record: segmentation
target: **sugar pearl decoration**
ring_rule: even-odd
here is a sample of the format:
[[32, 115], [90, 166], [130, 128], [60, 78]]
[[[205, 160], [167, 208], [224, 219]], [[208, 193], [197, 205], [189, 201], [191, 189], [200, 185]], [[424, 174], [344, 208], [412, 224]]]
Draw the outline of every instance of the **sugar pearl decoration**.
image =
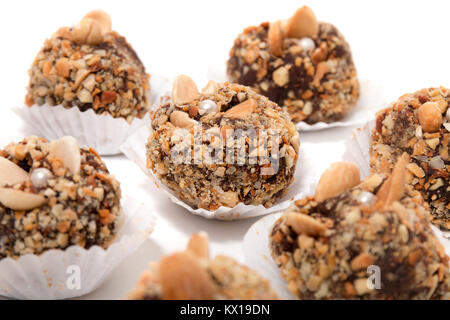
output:
[[376, 196], [373, 194], [369, 192], [364, 191], [359, 195], [358, 199], [361, 204], [368, 206], [372, 205], [376, 200]]
[[214, 101], [210, 100], [205, 100], [201, 102], [198, 107], [198, 111], [200, 115], [209, 114], [213, 113], [218, 111], [218, 107], [216, 103]]
[[304, 49], [302, 50], [309, 51], [313, 51], [315, 48], [315, 44], [313, 40], [309, 38], [306, 37], [299, 40], [299, 45]]
[[52, 176], [52, 174], [48, 169], [44, 168], [38, 168], [33, 170], [30, 177], [32, 185], [37, 188], [43, 188], [47, 186], [47, 182]]

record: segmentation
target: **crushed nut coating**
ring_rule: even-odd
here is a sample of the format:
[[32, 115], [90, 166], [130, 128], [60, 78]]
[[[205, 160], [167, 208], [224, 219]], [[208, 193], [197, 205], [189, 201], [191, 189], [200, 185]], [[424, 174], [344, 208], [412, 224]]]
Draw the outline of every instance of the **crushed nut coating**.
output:
[[[289, 119], [289, 115], [276, 104], [246, 87], [231, 83], [215, 84], [209, 86], [191, 102], [182, 104], [167, 103], [161, 106], [153, 115], [151, 132], [147, 145], [147, 164], [161, 182], [172, 190], [182, 200], [195, 209], [200, 208], [214, 211], [221, 206], [233, 207], [240, 203], [270, 207], [287, 192], [287, 188], [293, 180], [299, 149], [299, 136], [294, 125]], [[278, 150], [277, 164], [278, 170], [271, 170], [271, 163], [251, 162], [250, 157], [260, 157], [265, 146], [268, 155], [272, 155], [272, 150]], [[172, 156], [183, 151], [192, 159], [191, 155], [200, 155], [200, 162], [177, 163]], [[260, 139], [264, 132], [275, 132], [274, 140], [256, 139], [249, 139], [245, 132], [253, 130]], [[235, 161], [242, 151], [246, 155], [242, 164]], [[214, 110], [211, 112], [204, 112], [201, 110]]]
[[410, 94], [405, 94], [388, 108], [377, 113], [376, 126], [372, 132], [370, 164], [374, 172], [389, 173], [399, 156], [406, 152], [409, 160], [407, 176], [407, 182], [420, 192], [429, 204], [433, 218], [433, 223], [445, 230], [450, 230], [450, 186], [449, 182], [450, 168], [450, 120], [449, 113], [450, 91], [444, 87], [424, 89]]
[[[293, 295], [302, 299], [450, 299], [450, 279], [449, 260], [442, 245], [436, 237], [428, 224], [429, 215], [428, 206], [419, 193], [407, 185], [405, 192], [400, 200], [387, 207], [371, 206], [362, 200], [369, 194], [375, 197], [385, 176], [375, 173], [358, 186], [346, 191], [335, 197], [318, 202], [312, 197], [296, 201], [275, 224], [272, 230], [270, 239], [272, 255]], [[294, 222], [299, 220], [311, 223], [308, 219], [297, 219], [304, 216], [327, 228], [321, 233], [308, 234], [296, 232]], [[367, 271], [374, 266], [378, 269], [380, 288], [372, 288], [367, 283], [375, 284], [370, 277], [375, 273]]]
[[94, 44], [80, 43], [74, 40], [73, 28], [62, 27], [51, 38], [46, 40], [43, 47], [36, 57], [29, 72], [30, 79], [26, 97], [26, 104], [31, 107], [46, 104], [50, 106], [61, 105], [66, 108], [77, 107], [83, 112], [91, 108], [96, 114], [109, 114], [115, 118], [123, 118], [130, 123], [136, 118], [143, 118], [149, 109], [149, 76], [134, 50], [127, 42], [125, 38], [113, 31], [106, 34], [100, 43]]
[[[275, 55], [270, 48], [269, 28], [272, 23], [265, 22], [258, 26], [246, 28], [234, 42], [227, 65], [227, 71], [230, 81], [252, 87], [257, 92], [264, 95], [281, 106], [285, 106], [294, 122], [304, 121], [310, 124], [318, 122], [336, 122], [354, 107], [359, 96], [359, 84], [349, 45], [333, 25], [326, 23], [319, 23], [319, 33], [309, 38], [298, 39], [294, 38], [283, 38], [277, 48], [281, 47], [280, 55]], [[310, 39], [314, 44], [314, 48], [305, 48], [305, 39]]]
[[80, 149], [80, 168], [78, 174], [73, 174], [71, 170], [63, 166], [63, 159], [50, 154], [50, 143], [43, 138], [29, 137], [18, 143], [11, 143], [0, 151], [0, 157], [7, 159], [31, 175], [36, 169], [48, 173], [47, 180], [39, 180], [40, 184], [36, 187], [31, 179], [12, 185], [2, 186], [2, 189], [16, 190], [43, 197], [47, 200], [42, 206], [29, 210], [13, 210], [0, 203], [0, 259], [7, 257], [17, 258], [25, 254], [41, 254], [50, 249], [64, 249], [72, 245], [77, 245], [86, 248], [96, 245], [107, 248], [114, 238], [117, 232], [121, 192], [119, 182], [109, 174], [105, 165], [97, 153], [93, 150]]

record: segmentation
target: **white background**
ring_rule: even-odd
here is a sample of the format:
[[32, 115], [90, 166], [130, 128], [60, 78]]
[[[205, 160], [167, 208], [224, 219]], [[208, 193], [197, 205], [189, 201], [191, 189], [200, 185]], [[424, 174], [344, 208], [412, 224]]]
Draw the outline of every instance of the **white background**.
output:
[[[344, 35], [352, 48], [355, 62], [361, 79], [367, 79], [382, 86], [386, 100], [391, 101], [404, 93], [431, 86], [449, 86], [450, 58], [450, 32], [449, 5], [448, 1], [324, 1], [251, 1], [237, 0], [215, 1], [134, 1], [130, 0], [112, 1], [50, 1], [1, 1], [0, 8], [0, 147], [23, 138], [25, 131], [19, 119], [9, 111], [12, 106], [22, 104], [28, 79], [27, 71], [44, 40], [60, 27], [77, 23], [85, 13], [93, 9], [103, 9], [111, 14], [114, 29], [125, 36], [135, 49], [149, 72], [170, 78], [181, 73], [191, 75], [201, 88], [206, 82], [209, 67], [221, 68], [236, 35], [248, 26], [289, 17], [300, 5], [307, 4], [314, 10], [319, 20], [334, 23]], [[117, 299], [126, 295], [149, 262], [184, 246], [189, 235], [203, 229], [210, 233], [213, 254], [224, 253], [244, 262], [241, 243], [244, 234], [255, 219], [233, 222], [210, 221], [190, 215], [162, 196], [155, 202], [148, 192], [151, 183], [134, 164], [119, 156], [105, 159], [110, 171], [121, 181], [123, 191], [148, 204], [159, 218], [159, 225], [150, 239], [130, 258], [121, 265], [101, 288], [84, 298]], [[344, 141], [351, 135], [351, 127], [301, 135], [302, 143], [306, 144], [317, 159], [317, 168], [322, 171], [332, 162], [340, 159], [344, 150]]]

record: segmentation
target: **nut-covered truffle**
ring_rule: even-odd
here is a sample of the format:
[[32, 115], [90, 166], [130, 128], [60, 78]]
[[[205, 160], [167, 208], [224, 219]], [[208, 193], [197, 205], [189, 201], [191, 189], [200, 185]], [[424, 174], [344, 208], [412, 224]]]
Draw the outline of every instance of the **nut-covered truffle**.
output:
[[410, 94], [405, 94], [388, 108], [381, 111], [377, 114], [376, 125], [372, 133], [371, 144], [371, 156], [370, 163], [373, 170], [377, 172], [386, 173], [390, 171], [397, 159], [405, 153], [404, 159], [408, 161], [407, 166], [406, 181], [421, 193], [430, 206], [433, 217], [433, 222], [438, 226], [444, 229], [450, 230], [450, 187], [449, 183], [450, 165], [449, 151], [450, 147], [450, 119], [447, 115], [450, 109], [450, 91], [444, 87], [424, 89]]
[[29, 72], [30, 80], [26, 97], [26, 104], [31, 107], [46, 104], [50, 106], [61, 105], [66, 108], [77, 107], [82, 111], [91, 109], [98, 114], [108, 113], [115, 118], [124, 118], [130, 123], [136, 118], [143, 118], [149, 108], [149, 76], [145, 71], [144, 66], [131, 46], [127, 43], [126, 39], [111, 29], [111, 20], [108, 14], [102, 11], [91, 11], [77, 25], [71, 28], [65, 27], [59, 29], [50, 39], [46, 40], [43, 47], [36, 57]]
[[312, 197], [296, 201], [273, 226], [270, 239], [272, 255], [293, 295], [302, 299], [450, 299], [450, 279], [449, 258], [445, 253], [444, 248], [430, 227], [428, 206], [419, 193], [408, 185], [400, 185], [406, 171], [404, 159], [399, 161], [390, 177], [378, 173], [370, 176], [357, 186], [343, 191], [336, 196], [320, 201]]
[[162, 183], [168, 187], [181, 199], [195, 209], [199, 208], [214, 210], [222, 206], [233, 207], [239, 204], [272, 206], [284, 194], [293, 180], [299, 148], [299, 136], [294, 125], [289, 119], [289, 115], [276, 104], [246, 87], [235, 84], [209, 84], [202, 93], [198, 92], [195, 83], [185, 75], [175, 79], [172, 101], [162, 105], [152, 116], [152, 128], [147, 147], [147, 160], [148, 166]]
[[349, 45], [335, 27], [329, 23], [318, 22], [312, 10], [307, 7], [302, 7], [295, 12], [293, 16], [286, 21], [277, 21], [269, 23], [263, 23], [259, 26], [246, 28], [234, 42], [227, 65], [227, 71], [230, 81], [252, 87], [256, 92], [264, 95], [281, 106], [285, 106], [294, 122], [304, 121], [310, 124], [318, 122], [333, 122], [340, 119], [354, 107], [359, 96], [359, 84]]
[[118, 230], [121, 192], [119, 183], [108, 172], [106, 166], [94, 150], [79, 149], [74, 138], [66, 137], [50, 142], [38, 137], [29, 137], [18, 143], [12, 143], [0, 151], [0, 259], [7, 257], [16, 258], [25, 254], [40, 254], [51, 249], [64, 249], [72, 245], [76, 245], [86, 248], [96, 245], [107, 248], [114, 238]]
[[228, 300], [235, 299], [256, 300], [277, 299], [277, 295], [273, 291], [268, 282], [251, 269], [237, 263], [234, 259], [223, 256], [217, 256], [210, 260], [208, 249], [208, 236], [204, 233], [192, 235], [186, 250], [164, 257], [157, 263], [152, 265], [150, 270], [145, 272], [140, 278], [136, 287], [128, 298], [134, 300]]

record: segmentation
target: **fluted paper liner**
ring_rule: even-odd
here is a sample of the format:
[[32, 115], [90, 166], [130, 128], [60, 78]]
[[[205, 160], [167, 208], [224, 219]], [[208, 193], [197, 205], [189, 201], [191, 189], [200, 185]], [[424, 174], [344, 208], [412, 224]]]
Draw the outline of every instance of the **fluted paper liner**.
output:
[[304, 151], [302, 144], [300, 145], [299, 156], [293, 182], [288, 188], [288, 193], [284, 196], [272, 207], [266, 208], [262, 205], [247, 205], [240, 203], [233, 208], [223, 206], [213, 211], [209, 211], [205, 209], [194, 209], [180, 199], [168, 188], [163, 185], [156, 177], [151, 170], [147, 169], [146, 164], [146, 144], [150, 133], [150, 129], [146, 127], [142, 127], [131, 136], [127, 140], [121, 148], [122, 152], [131, 160], [137, 164], [141, 169], [156, 185], [155, 190], [149, 190], [148, 195], [158, 201], [159, 194], [164, 193], [171, 201], [192, 213], [209, 219], [230, 220], [244, 219], [271, 213], [286, 209], [292, 200], [303, 197], [310, 189], [311, 182], [314, 181], [314, 160], [308, 158], [308, 153]]
[[[6, 258], [0, 260], [0, 296], [18, 299], [66, 299], [85, 295], [95, 290], [105, 281], [117, 266], [136, 250], [148, 237], [152, 232], [155, 225], [155, 218], [150, 214], [148, 209], [137, 200], [125, 197], [122, 201], [122, 224], [114, 241], [106, 250], [97, 245], [87, 249], [77, 246], [72, 246], [64, 250], [49, 250], [40, 255], [27, 254], [16, 259]], [[78, 270], [80, 275], [79, 290], [77, 281], [72, 277], [78, 275]]]
[[[34, 105], [30, 107], [24, 105], [19, 107], [14, 107], [13, 111], [21, 117], [25, 123], [31, 130], [33, 134], [52, 140], [69, 135], [75, 137], [81, 147], [92, 147], [101, 155], [114, 155], [120, 153], [120, 145], [133, 133], [139, 128], [149, 121], [147, 114], [143, 119], [135, 118], [130, 125], [124, 118], [113, 118], [108, 112], [100, 115], [95, 113], [92, 109], [82, 112], [77, 107], [65, 108], [61, 105], [51, 106], [45, 104], [41, 106]], [[160, 99], [170, 88], [170, 82], [165, 78], [154, 75], [150, 76], [150, 89], [149, 102], [152, 107], [159, 104]]]
[[295, 298], [288, 289], [286, 281], [281, 276], [280, 270], [272, 258], [270, 250], [270, 234], [273, 225], [279, 217], [281, 217], [282, 213], [276, 213], [263, 217], [251, 226], [244, 237], [243, 246], [245, 262], [248, 266], [258, 272], [263, 277], [269, 280], [272, 287], [281, 299], [291, 300]]

